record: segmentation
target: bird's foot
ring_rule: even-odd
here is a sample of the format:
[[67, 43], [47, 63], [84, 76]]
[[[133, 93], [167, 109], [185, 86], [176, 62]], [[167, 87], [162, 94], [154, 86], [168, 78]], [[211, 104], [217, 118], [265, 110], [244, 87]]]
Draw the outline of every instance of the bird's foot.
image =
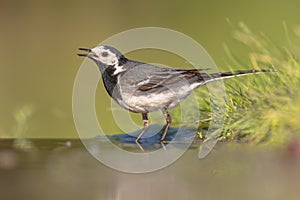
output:
[[144, 152], [144, 148], [142, 146], [139, 142], [139, 139], [136, 139], [135, 142], [141, 151]]

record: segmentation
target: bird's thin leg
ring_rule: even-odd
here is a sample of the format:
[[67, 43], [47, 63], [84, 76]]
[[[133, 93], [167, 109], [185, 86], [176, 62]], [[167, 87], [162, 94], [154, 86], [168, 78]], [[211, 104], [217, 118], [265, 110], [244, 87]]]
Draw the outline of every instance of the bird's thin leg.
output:
[[141, 132], [136, 139], [135, 142], [138, 143], [140, 139], [143, 135], [147, 129], [149, 125], [148, 118], [148, 113], [142, 113], [143, 124], [143, 128]]
[[144, 150], [142, 146], [139, 142], [136, 142], [137, 145], [142, 152], [144, 152]]
[[171, 117], [167, 111], [168, 110], [162, 109], [164, 110], [161, 110], [165, 118], [167, 123], [166, 123], [163, 134], [162, 135], [161, 140], [159, 141], [164, 141], [165, 138], [168, 131], [170, 125], [172, 121]]
[[165, 145], [162, 140], [160, 143], [163, 149], [166, 150], [167, 150]]

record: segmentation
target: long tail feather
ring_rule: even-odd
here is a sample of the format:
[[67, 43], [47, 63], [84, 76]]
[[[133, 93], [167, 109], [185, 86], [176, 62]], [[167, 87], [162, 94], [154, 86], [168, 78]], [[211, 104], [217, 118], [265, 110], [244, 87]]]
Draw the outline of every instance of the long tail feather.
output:
[[273, 72], [277, 72], [271, 69], [266, 69], [256, 70], [252, 69], [254, 70], [239, 70], [231, 72], [221, 72], [209, 74], [207, 74], [207, 77], [201, 77], [205, 79], [204, 84], [217, 80], [229, 78], [240, 76], [242, 76], [254, 74], [264, 73]]

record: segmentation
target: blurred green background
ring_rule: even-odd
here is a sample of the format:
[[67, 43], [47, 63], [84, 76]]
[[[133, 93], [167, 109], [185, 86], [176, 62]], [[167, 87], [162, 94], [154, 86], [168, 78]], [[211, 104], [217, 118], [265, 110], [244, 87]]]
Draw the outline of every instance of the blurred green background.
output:
[[[193, 38], [203, 46], [213, 58], [220, 69], [225, 69], [226, 61], [223, 45], [226, 43], [232, 51], [241, 61], [248, 62], [248, 50], [233, 40], [231, 34], [233, 29], [228, 22], [228, 18], [233, 24], [243, 21], [254, 31], [263, 32], [271, 38], [275, 43], [281, 43], [286, 40], [282, 25], [284, 20], [291, 27], [300, 24], [300, 1], [269, 0], [261, 1], [240, 1], [236, 0], [224, 1], [209, 0], [203, 1], [160, 1], [156, 0], [148, 1], [73, 1], [45, 0], [39, 1], [31, 0], [17, 1], [19, 0], [5, 1], [1, 0], [0, 5], [0, 100], [0, 137], [41, 137], [50, 138], [78, 137], [74, 125], [72, 115], [72, 95], [73, 83], [78, 69], [83, 60], [76, 56], [78, 47], [92, 47], [114, 34], [136, 27], [155, 26], [173, 29], [181, 32]], [[155, 52], [150, 55], [137, 52], [130, 54], [129, 58], [151, 62], [156, 62], [152, 55], [159, 59], [159, 55]], [[103, 96], [101, 108], [110, 104], [109, 99], [104, 91], [99, 90], [97, 95]], [[114, 127], [113, 122], [107, 117], [106, 125]], [[98, 118], [105, 115], [98, 106]], [[172, 61], [165, 61], [169, 64], [180, 67]]]

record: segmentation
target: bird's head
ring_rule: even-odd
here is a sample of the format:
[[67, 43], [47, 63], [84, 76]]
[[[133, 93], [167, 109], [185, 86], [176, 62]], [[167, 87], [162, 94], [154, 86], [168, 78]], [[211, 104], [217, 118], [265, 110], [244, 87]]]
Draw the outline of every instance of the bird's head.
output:
[[78, 56], [82, 56], [87, 57], [95, 61], [96, 63], [105, 65], [106, 66], [115, 66], [119, 64], [121, 60], [124, 60], [125, 58], [122, 54], [121, 52], [114, 48], [109, 46], [98, 46], [96, 47], [91, 49], [85, 48], [80, 48], [78, 49], [87, 52], [87, 53], [82, 54], [78, 54]]

